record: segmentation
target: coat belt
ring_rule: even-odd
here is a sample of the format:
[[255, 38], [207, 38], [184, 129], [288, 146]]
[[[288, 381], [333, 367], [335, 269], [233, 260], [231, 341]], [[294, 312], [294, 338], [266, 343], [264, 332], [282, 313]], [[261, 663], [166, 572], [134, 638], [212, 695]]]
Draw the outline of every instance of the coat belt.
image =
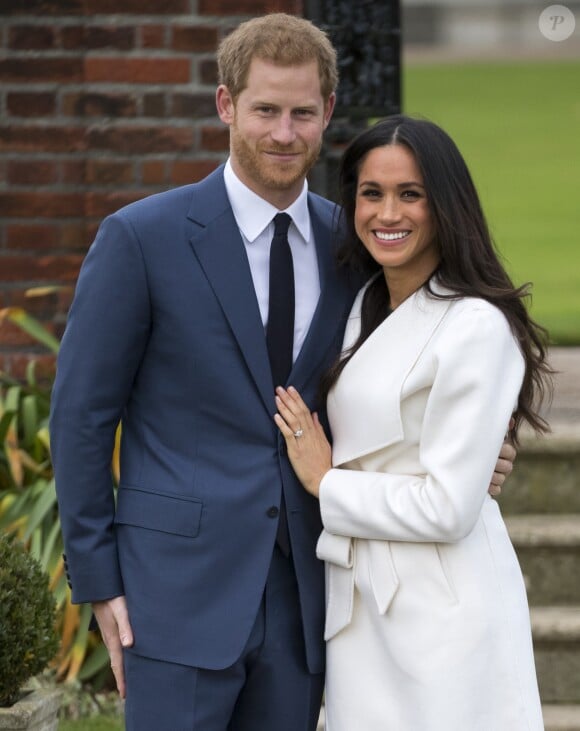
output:
[[[357, 560], [357, 541], [349, 537], [332, 534], [324, 530], [319, 539], [316, 551], [317, 557], [326, 562], [326, 616], [325, 639], [330, 639], [350, 623], [352, 616]], [[392, 556], [390, 542], [377, 540], [365, 540], [368, 555], [370, 584], [378, 612], [386, 615], [399, 586], [399, 581]]]

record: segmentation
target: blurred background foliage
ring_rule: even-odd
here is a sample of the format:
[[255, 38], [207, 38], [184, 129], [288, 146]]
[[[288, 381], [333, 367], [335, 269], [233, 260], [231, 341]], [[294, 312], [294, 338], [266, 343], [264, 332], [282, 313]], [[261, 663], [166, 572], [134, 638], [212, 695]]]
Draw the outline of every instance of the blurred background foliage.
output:
[[[111, 677], [107, 653], [98, 633], [88, 632], [91, 610], [89, 605], [72, 605], [63, 564], [63, 547], [50, 451], [48, 422], [52, 379], [38, 381], [35, 374], [35, 361], [29, 362], [25, 382], [18, 382], [0, 371], [0, 531], [9, 535], [16, 535], [40, 563], [50, 579], [50, 587], [56, 599], [57, 609], [57, 627], [60, 637], [60, 650], [53, 664], [59, 679], [68, 682], [90, 680], [95, 687], [111, 684]], [[5, 319], [17, 325], [56, 356], [60, 343], [37, 320], [20, 308], [7, 308], [0, 311], [0, 322]], [[112, 468], [112, 480], [118, 480], [118, 440]]]

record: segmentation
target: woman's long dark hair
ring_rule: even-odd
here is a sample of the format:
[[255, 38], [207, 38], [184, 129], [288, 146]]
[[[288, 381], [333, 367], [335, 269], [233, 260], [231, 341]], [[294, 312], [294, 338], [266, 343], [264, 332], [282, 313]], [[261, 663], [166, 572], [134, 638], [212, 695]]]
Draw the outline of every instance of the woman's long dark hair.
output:
[[[517, 440], [518, 427], [524, 419], [539, 433], [549, 428], [539, 411], [544, 400], [551, 395], [551, 369], [546, 360], [547, 331], [530, 318], [524, 301], [529, 297], [530, 283], [515, 287], [503, 267], [494, 248], [477, 192], [466, 164], [453, 140], [440, 128], [430, 121], [394, 114], [366, 130], [356, 137], [343, 154], [340, 171], [339, 186], [345, 229], [345, 240], [338, 253], [339, 264], [370, 274], [381, 270], [381, 266], [374, 261], [357, 236], [354, 225], [357, 186], [359, 170], [367, 154], [375, 148], [393, 144], [404, 145], [413, 154], [422, 176], [440, 255], [440, 262], [435, 273], [439, 282], [455, 294], [437, 295], [425, 284], [431, 296], [455, 299], [465, 296], [481, 298], [496, 306], [505, 316], [518, 342], [525, 361], [525, 375], [519, 396], [512, 437]], [[379, 275], [368, 286], [362, 304], [360, 336], [350, 349], [341, 357], [323, 378], [322, 391], [326, 396], [351, 357], [388, 314], [389, 294], [384, 277]]]

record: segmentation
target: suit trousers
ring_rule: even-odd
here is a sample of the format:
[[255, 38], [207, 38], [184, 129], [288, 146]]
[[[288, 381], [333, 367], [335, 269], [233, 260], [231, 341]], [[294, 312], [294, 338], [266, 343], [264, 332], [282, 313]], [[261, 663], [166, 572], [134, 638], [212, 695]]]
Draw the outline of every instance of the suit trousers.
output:
[[230, 667], [218, 670], [190, 667], [143, 657], [127, 650], [124, 658], [127, 689], [125, 716], [127, 731], [315, 731], [319, 715], [324, 681], [324, 674], [310, 674], [307, 669], [298, 591], [292, 560], [275, 547], [263, 597], [251, 634], [240, 658]]

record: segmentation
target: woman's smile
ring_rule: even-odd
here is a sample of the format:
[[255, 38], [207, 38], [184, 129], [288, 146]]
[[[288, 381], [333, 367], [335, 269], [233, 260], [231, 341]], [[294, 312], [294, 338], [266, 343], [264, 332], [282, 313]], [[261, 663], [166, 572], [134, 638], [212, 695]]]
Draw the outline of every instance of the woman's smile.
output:
[[383, 269], [391, 297], [391, 306], [395, 307], [426, 281], [437, 267], [439, 262], [439, 250], [437, 245], [433, 221], [421, 173], [412, 152], [402, 144], [390, 144], [372, 149], [362, 161], [358, 175], [354, 221], [356, 232], [368, 252]]

